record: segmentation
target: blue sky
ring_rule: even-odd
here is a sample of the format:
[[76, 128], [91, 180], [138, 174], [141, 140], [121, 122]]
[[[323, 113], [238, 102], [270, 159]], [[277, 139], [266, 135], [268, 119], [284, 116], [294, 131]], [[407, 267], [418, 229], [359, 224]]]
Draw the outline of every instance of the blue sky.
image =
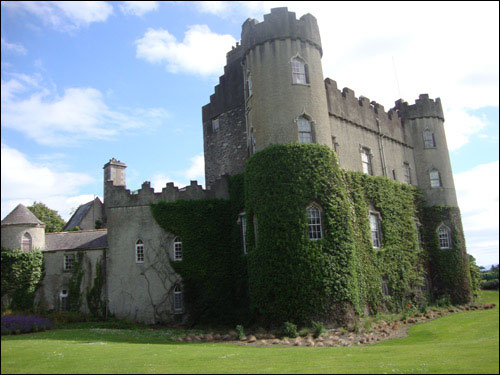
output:
[[201, 107], [207, 103], [225, 63], [225, 54], [240, 38], [241, 24], [249, 17], [261, 20], [271, 7], [286, 6], [300, 17], [309, 12], [318, 19], [324, 51], [323, 66], [324, 76], [336, 80], [340, 88], [347, 87], [384, 105], [387, 111], [400, 96], [411, 104], [422, 92], [442, 99], [446, 119], [445, 126], [460, 207], [462, 212], [468, 250], [482, 266], [498, 263], [498, 182], [499, 118], [498, 75], [499, 57], [498, 42], [499, 26], [497, 2], [421, 3], [261, 2], [2, 2], [1, 23], [2, 49], [1, 61], [2, 99], [1, 166], [2, 218], [19, 203], [30, 204], [35, 200], [44, 202], [67, 220], [72, 209], [102, 193], [102, 167], [112, 156], [127, 164], [127, 188], [134, 190], [147, 180], [159, 191], [170, 180], [183, 187], [193, 179], [204, 185]]

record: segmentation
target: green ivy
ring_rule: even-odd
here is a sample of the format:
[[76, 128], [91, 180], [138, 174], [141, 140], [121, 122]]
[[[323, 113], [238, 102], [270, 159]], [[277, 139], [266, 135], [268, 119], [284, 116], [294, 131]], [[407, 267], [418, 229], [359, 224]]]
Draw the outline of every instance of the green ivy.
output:
[[86, 298], [88, 307], [91, 314], [96, 318], [103, 319], [106, 314], [106, 305], [103, 294], [104, 290], [105, 282], [105, 276], [104, 261], [97, 261], [96, 264], [96, 276], [95, 276], [92, 288], [87, 288]]
[[73, 264], [72, 274], [68, 282], [68, 288], [67, 307], [69, 311], [78, 312], [80, 311], [82, 300], [82, 294], [81, 287], [83, 276], [83, 266], [84, 252], [78, 252], [75, 260]]
[[12, 250], [1, 248], [1, 288], [2, 300], [5, 295], [10, 297], [11, 303], [10, 308], [17, 310], [29, 310], [33, 308], [35, 293], [40, 284], [43, 277], [43, 255], [41, 251], [37, 250], [26, 252], [19, 249]]

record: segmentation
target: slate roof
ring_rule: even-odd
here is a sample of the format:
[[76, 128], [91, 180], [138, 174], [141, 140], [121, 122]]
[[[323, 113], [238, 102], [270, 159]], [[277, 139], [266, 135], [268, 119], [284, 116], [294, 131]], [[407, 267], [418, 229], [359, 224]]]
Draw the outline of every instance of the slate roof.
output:
[[[64, 227], [63, 230], [67, 230], [71, 229], [76, 226], [79, 226], [81, 222], [85, 216], [91, 208], [95, 200], [88, 202], [79, 206], [78, 208]], [[100, 200], [97, 196], [96, 200]]]
[[1, 226], [8, 225], [20, 224], [33, 225], [46, 225], [38, 219], [36, 217], [32, 212], [23, 205], [19, 204], [16, 208], [7, 215], [1, 222]]
[[46, 233], [46, 251], [81, 249], [100, 249], [108, 247], [107, 238], [107, 229], [99, 229], [95, 230], [89, 230], [68, 232]]

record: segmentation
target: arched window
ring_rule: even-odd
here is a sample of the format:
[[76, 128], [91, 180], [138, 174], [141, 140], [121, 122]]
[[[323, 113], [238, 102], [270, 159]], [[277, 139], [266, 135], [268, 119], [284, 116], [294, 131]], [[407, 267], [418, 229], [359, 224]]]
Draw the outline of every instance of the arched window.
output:
[[439, 227], [438, 232], [438, 236], [440, 249], [449, 249], [451, 248], [450, 243], [450, 232], [448, 228], [443, 224]]
[[181, 237], [175, 237], [174, 242], [174, 261], [182, 261], [182, 242], [180, 238]]
[[308, 236], [309, 240], [315, 240], [322, 239], [323, 235], [322, 230], [321, 216], [321, 212], [319, 208], [314, 205], [310, 205], [312, 206], [307, 207], [308, 229]]
[[63, 311], [68, 309], [67, 305], [68, 291], [67, 289], [62, 289], [59, 296], [60, 302], [60, 310]]
[[312, 129], [311, 124], [309, 120], [302, 116], [298, 118], [297, 123], [298, 127], [299, 143], [312, 143]]
[[441, 187], [442, 186], [441, 182], [440, 175], [439, 171], [435, 170], [433, 170], [429, 172], [429, 173], [431, 188]]
[[180, 286], [181, 285], [176, 284], [174, 288], [174, 312], [182, 312], [183, 310], [183, 301], [182, 290]]
[[424, 144], [424, 148], [435, 148], [435, 142], [434, 133], [428, 130], [425, 130], [423, 134]]
[[381, 240], [381, 236], [382, 238], [381, 232], [380, 217], [378, 213], [370, 213], [370, 226], [371, 232], [372, 246], [377, 249], [381, 247], [382, 244]]
[[144, 245], [141, 239], [136, 242], [135, 248], [136, 258], [136, 263], [144, 263]]
[[295, 84], [305, 84], [309, 83], [308, 81], [307, 66], [304, 60], [303, 60], [299, 57], [295, 57], [291, 59], [292, 71], [292, 83]]
[[26, 233], [23, 234], [21, 246], [22, 250], [28, 252], [32, 250], [32, 238], [30, 234], [26, 232]]

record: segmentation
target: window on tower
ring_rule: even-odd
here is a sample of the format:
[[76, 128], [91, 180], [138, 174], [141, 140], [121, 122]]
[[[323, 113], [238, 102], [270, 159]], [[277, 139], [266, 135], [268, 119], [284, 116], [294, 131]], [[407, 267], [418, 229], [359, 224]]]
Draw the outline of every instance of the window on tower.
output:
[[425, 130], [423, 134], [424, 144], [424, 148], [435, 148], [435, 142], [434, 133], [428, 130]]
[[312, 129], [310, 121], [303, 117], [300, 117], [297, 121], [298, 127], [299, 143], [312, 143]]
[[371, 154], [369, 149], [364, 147], [362, 147], [360, 153], [361, 153], [362, 169], [363, 173], [370, 174], [368, 175], [373, 175], [371, 159]]
[[292, 66], [292, 80], [293, 84], [306, 84], [310, 83], [308, 81], [307, 66], [304, 61], [300, 58], [298, 57], [294, 57], [291, 62]]
[[435, 170], [432, 171], [431, 170], [429, 174], [430, 178], [430, 183], [432, 188], [442, 187], [440, 186], [442, 186], [441, 182], [440, 175], [439, 171]]

